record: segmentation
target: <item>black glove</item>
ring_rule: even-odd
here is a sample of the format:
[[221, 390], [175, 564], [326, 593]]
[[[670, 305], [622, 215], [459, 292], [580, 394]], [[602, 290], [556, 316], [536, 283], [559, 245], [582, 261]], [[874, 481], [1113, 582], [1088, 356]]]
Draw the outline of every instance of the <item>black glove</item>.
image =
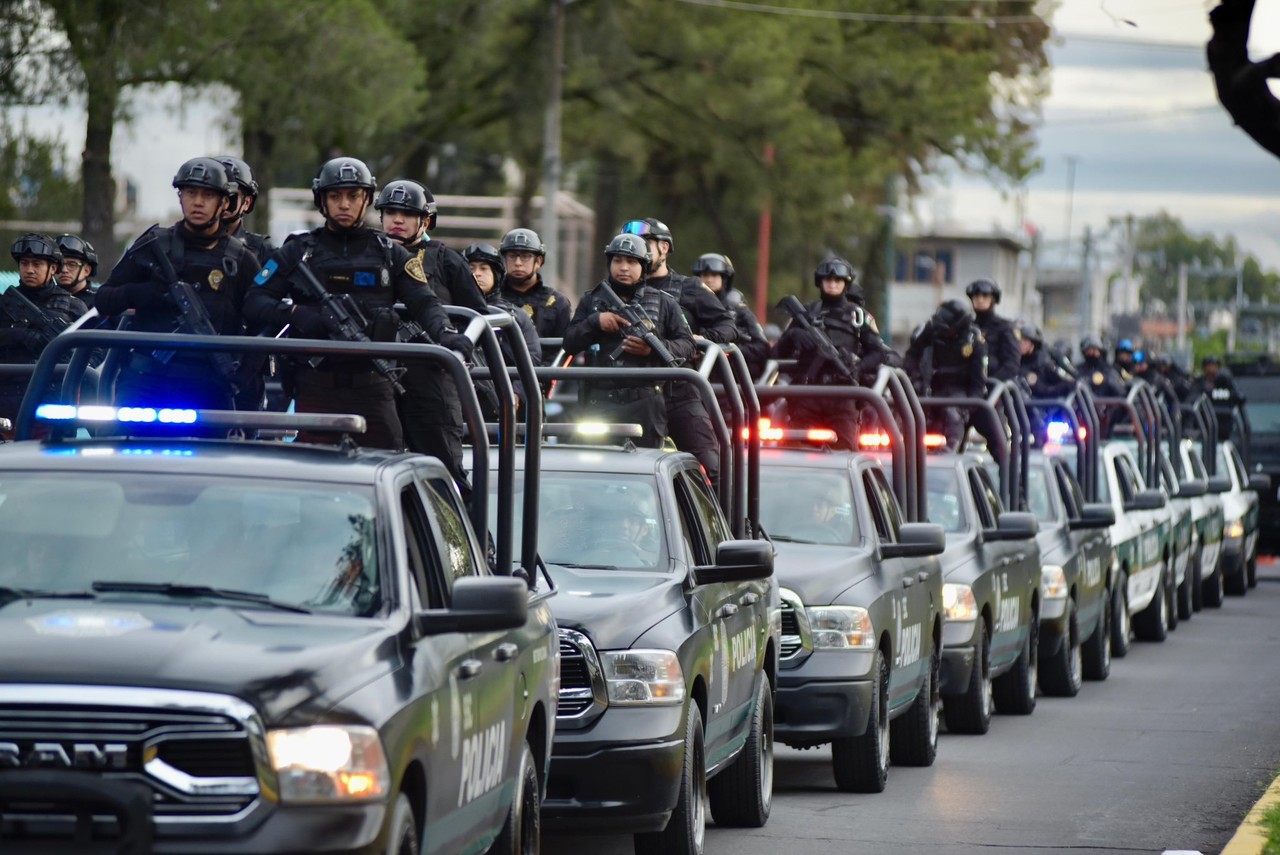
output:
[[151, 281], [131, 282], [123, 286], [127, 300], [132, 307], [145, 311], [173, 310], [177, 307], [169, 295], [167, 289]]
[[440, 345], [454, 351], [461, 355], [465, 361], [470, 360], [473, 352], [474, 346], [470, 339], [466, 336], [456, 332], [444, 332], [440, 338]]
[[312, 306], [295, 304], [289, 319], [291, 330], [290, 337], [295, 338], [323, 339], [327, 337], [327, 328], [320, 310]]

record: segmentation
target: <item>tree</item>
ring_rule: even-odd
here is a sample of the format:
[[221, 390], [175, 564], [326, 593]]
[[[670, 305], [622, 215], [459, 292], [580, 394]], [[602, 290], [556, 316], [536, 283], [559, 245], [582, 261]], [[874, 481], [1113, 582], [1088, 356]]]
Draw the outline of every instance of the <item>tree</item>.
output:
[[[78, 214], [81, 188], [78, 179], [66, 158], [65, 148], [61, 139], [34, 136], [25, 128], [17, 130], [0, 126], [0, 221], [22, 220], [47, 222], [74, 221]], [[0, 247], [6, 250], [19, 235], [19, 231], [0, 231]]]
[[[1264, 271], [1256, 258], [1245, 252], [1230, 235], [1220, 241], [1212, 235], [1189, 233], [1179, 218], [1166, 212], [1138, 219], [1135, 232], [1135, 249], [1144, 263], [1140, 265], [1142, 281], [1141, 291], [1143, 300], [1159, 300], [1170, 306], [1176, 302], [1179, 265], [1186, 264], [1197, 272], [1188, 278], [1188, 296], [1193, 301], [1232, 302], [1236, 294], [1236, 277], [1233, 271], [1239, 266], [1243, 268], [1242, 281], [1244, 296], [1252, 302], [1280, 299], [1280, 274]], [[1201, 270], [1218, 272], [1201, 274]]]

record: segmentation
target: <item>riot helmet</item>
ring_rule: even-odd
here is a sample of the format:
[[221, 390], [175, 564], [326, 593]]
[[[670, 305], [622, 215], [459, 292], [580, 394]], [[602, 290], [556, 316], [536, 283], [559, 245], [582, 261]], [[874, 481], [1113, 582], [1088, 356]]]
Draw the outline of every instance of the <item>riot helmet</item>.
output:
[[619, 234], [628, 234], [640, 236], [644, 238], [667, 242], [671, 250], [674, 250], [674, 239], [668, 226], [654, 217], [627, 221], [619, 230]]
[[33, 258], [46, 261], [52, 264], [55, 271], [61, 267], [62, 261], [62, 256], [55, 241], [47, 235], [36, 233], [26, 233], [17, 239], [11, 247], [11, 255], [15, 262], [19, 262], [24, 258]]
[[433, 196], [427, 188], [418, 182], [406, 179], [398, 179], [385, 185], [380, 192], [373, 207], [380, 212], [386, 209], [405, 210], [426, 218], [428, 229], [433, 227], [437, 212], [437, 207]]
[[339, 157], [328, 161], [320, 169], [312, 183], [314, 205], [322, 214], [326, 213], [323, 194], [327, 191], [342, 188], [357, 188], [364, 189], [369, 203], [373, 201], [373, 194], [376, 187], [376, 180], [366, 163], [350, 157]]
[[241, 217], [251, 212], [256, 204], [256, 199], [259, 192], [259, 186], [248, 163], [242, 159], [228, 155], [219, 155], [214, 158], [224, 166], [233, 185], [233, 195], [241, 195], [249, 199], [249, 205], [239, 216]]
[[615, 256], [621, 256], [635, 259], [640, 262], [644, 273], [649, 272], [651, 261], [647, 246], [642, 238], [630, 233], [622, 233], [611, 239], [604, 251], [607, 262]]
[[98, 256], [93, 246], [87, 241], [76, 235], [70, 234], [63, 234], [55, 238], [55, 243], [61, 256], [65, 258], [73, 258], [85, 262], [89, 268], [90, 277], [96, 275], [98, 266]]
[[1083, 337], [1080, 342], [1080, 353], [1083, 358], [1088, 358], [1088, 350], [1097, 350], [1100, 356], [1105, 353], [1105, 348], [1100, 338], [1092, 333]]
[[499, 253], [516, 252], [529, 252], [545, 258], [546, 252], [545, 247], [539, 235], [531, 229], [525, 228], [517, 228], [509, 231], [503, 237], [499, 247]]
[[722, 277], [722, 289], [727, 292], [733, 288], [734, 270], [732, 262], [725, 254], [708, 253], [700, 256], [690, 270], [695, 276], [704, 273], [717, 273]]
[[856, 274], [848, 261], [838, 256], [833, 256], [820, 263], [816, 268], [814, 274], [814, 285], [820, 289], [824, 278], [833, 277], [844, 280], [846, 284], [846, 289], [856, 281]]
[[968, 301], [954, 298], [942, 303], [935, 311], [931, 320], [935, 332], [945, 338], [953, 338], [976, 321], [976, 314]]
[[500, 283], [505, 275], [505, 264], [499, 251], [490, 244], [486, 243], [473, 243], [466, 247], [462, 254], [467, 263], [487, 263], [493, 271], [496, 283]]
[[1044, 340], [1043, 334], [1040, 328], [1029, 321], [1023, 320], [1018, 323], [1018, 329], [1022, 339], [1030, 342], [1037, 347], [1043, 346]]
[[214, 190], [225, 196], [231, 196], [234, 191], [231, 178], [226, 167], [216, 159], [208, 157], [198, 157], [189, 160], [182, 164], [172, 181], [172, 186], [179, 189], [194, 187]]
[[1001, 288], [996, 282], [988, 278], [979, 278], [970, 283], [966, 288], [965, 295], [971, 299], [976, 295], [989, 295], [993, 297], [993, 305], [999, 304], [1002, 294]]

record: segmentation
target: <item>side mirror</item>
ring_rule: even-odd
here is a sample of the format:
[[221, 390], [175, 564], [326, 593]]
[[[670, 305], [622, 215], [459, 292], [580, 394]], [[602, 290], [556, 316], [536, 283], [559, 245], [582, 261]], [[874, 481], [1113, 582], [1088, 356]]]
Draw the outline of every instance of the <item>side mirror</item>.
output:
[[923, 557], [943, 554], [946, 547], [945, 532], [941, 525], [930, 523], [905, 523], [900, 526], [896, 543], [881, 545], [881, 554], [884, 558], [915, 557]]
[[717, 549], [715, 565], [694, 567], [693, 580], [696, 585], [750, 581], [765, 579], [771, 577], [774, 571], [774, 552], [772, 544], [764, 540], [732, 540], [722, 542]]
[[1249, 489], [1253, 490], [1261, 494], [1267, 493], [1271, 488], [1271, 479], [1266, 473], [1252, 473], [1249, 478]]
[[1181, 483], [1177, 495], [1178, 498], [1194, 498], [1204, 496], [1208, 491], [1208, 485], [1206, 479], [1191, 479]]
[[983, 535], [986, 540], [993, 541], [1024, 540], [1034, 538], [1038, 532], [1038, 522], [1034, 514], [1025, 512], [1004, 512], [999, 515], [997, 528], [984, 530]]
[[451, 608], [426, 610], [413, 615], [414, 628], [419, 637], [456, 632], [497, 632], [523, 627], [527, 620], [529, 588], [520, 577], [462, 577], [453, 583]]
[[1123, 506], [1126, 511], [1158, 510], [1164, 508], [1166, 503], [1164, 495], [1159, 489], [1140, 490], [1132, 500]]
[[1218, 494], [1230, 492], [1232, 488], [1232, 484], [1230, 476], [1224, 474], [1212, 476], [1208, 479], [1207, 488], [1209, 493], [1213, 493]]
[[1074, 529], [1091, 529], [1108, 528], [1116, 523], [1115, 512], [1111, 505], [1102, 503], [1090, 503], [1083, 506], [1081, 510], [1081, 517], [1069, 521], [1069, 528]]

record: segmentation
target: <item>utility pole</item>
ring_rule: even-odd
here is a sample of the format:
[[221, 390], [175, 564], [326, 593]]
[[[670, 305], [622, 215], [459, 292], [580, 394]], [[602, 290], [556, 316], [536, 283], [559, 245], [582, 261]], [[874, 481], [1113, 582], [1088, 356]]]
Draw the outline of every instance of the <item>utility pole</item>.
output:
[[1082, 338], [1092, 330], [1093, 300], [1091, 274], [1091, 257], [1093, 240], [1090, 226], [1085, 226], [1082, 249], [1081, 274], [1081, 285], [1079, 299], [1079, 306]]
[[1243, 303], [1243, 265], [1238, 265], [1235, 270], [1236, 276], [1236, 292], [1233, 319], [1232, 325], [1229, 330], [1228, 352], [1234, 352], [1236, 349], [1241, 317], [1241, 311]]
[[1074, 188], [1077, 157], [1069, 154], [1066, 158], [1068, 167], [1067, 194], [1064, 259], [1069, 259], [1072, 234], [1072, 221]]
[[561, 174], [561, 107], [564, 67], [566, 0], [551, 0], [552, 30], [552, 42], [549, 91], [544, 126], [543, 208], [539, 232], [547, 251], [542, 275], [552, 288], [559, 287], [557, 276], [559, 264], [558, 254], [559, 248], [558, 197]]
[[891, 286], [894, 280], [896, 268], [895, 235], [897, 192], [897, 177], [891, 176], [886, 181], [884, 212], [885, 222], [885, 245], [883, 295], [881, 306], [882, 315], [879, 322], [885, 342], [891, 344], [892, 337], [891, 314]]

